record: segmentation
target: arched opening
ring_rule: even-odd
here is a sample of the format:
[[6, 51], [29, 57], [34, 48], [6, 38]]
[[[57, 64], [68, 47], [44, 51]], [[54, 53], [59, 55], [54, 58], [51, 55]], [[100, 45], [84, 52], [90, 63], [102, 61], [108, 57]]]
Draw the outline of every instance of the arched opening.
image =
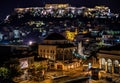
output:
[[109, 59], [107, 61], [107, 71], [108, 73], [112, 73], [112, 61], [113, 60]]
[[105, 58], [101, 58], [101, 69], [104, 70], [105, 70], [105, 62], [106, 62]]
[[114, 62], [114, 73], [119, 73], [119, 62], [120, 61], [116, 60]]
[[63, 68], [62, 65], [57, 65], [57, 69], [60, 70], [64, 69]]

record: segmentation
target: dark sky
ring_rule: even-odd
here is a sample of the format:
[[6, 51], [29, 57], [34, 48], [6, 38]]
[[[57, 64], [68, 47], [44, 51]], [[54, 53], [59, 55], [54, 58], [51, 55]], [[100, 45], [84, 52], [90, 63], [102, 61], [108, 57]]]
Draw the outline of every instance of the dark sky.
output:
[[83, 6], [90, 7], [94, 7], [96, 5], [104, 5], [110, 7], [110, 10], [111, 8], [112, 12], [116, 12], [120, 11], [119, 2], [119, 0], [1, 0], [0, 5], [0, 19], [2, 19], [6, 17], [6, 15], [10, 14], [14, 9], [14, 8], [19, 7], [35, 7], [39, 6], [37, 7], [42, 6], [44, 6], [45, 3], [68, 3], [72, 6], [76, 6], [79, 7]]

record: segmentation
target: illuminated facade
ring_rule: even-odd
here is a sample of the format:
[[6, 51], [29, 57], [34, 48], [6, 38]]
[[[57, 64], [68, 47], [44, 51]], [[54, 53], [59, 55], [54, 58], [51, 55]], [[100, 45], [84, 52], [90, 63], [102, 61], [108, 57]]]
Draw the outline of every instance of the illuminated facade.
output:
[[[43, 43], [38, 46], [38, 56], [43, 58], [47, 58], [48, 59], [50, 63], [49, 62], [49, 67], [52, 68], [51, 66], [53, 66], [54, 69], [66, 70], [66, 69], [66, 67], [70, 66], [70, 68], [67, 68], [67, 69], [74, 68], [79, 66], [80, 65], [79, 63], [78, 66], [74, 66], [74, 65], [78, 63], [74, 63], [76, 62], [79, 62], [79, 60], [75, 61], [72, 63], [69, 62], [72, 61], [77, 58], [72, 54], [72, 53], [74, 49], [77, 49], [77, 45], [76, 47], [74, 44], [67, 40], [66, 39], [65, 37], [61, 35], [56, 33], [53, 33], [49, 35], [43, 42]], [[72, 66], [68, 64], [69, 63], [71, 64], [75, 67], [71, 67]], [[66, 62], [68, 65], [69, 66], [65, 66], [65, 65]]]
[[[53, 61], [58, 60], [64, 60], [62, 59], [66, 60], [69, 59], [70, 61], [73, 57], [72, 52], [73, 49], [76, 49], [76, 45], [75, 47], [72, 43], [69, 42], [71, 41], [66, 40], [65, 37], [59, 34], [55, 33], [51, 34], [43, 41], [43, 43], [38, 46], [38, 53], [40, 57], [47, 58], [51, 60], [55, 60]], [[63, 57], [64, 55], [64, 59]]]
[[120, 69], [119, 71], [120, 67], [120, 64], [119, 66], [120, 62], [120, 56], [117, 55], [120, 55], [120, 51], [102, 51], [101, 49], [100, 53], [97, 54], [97, 55], [99, 59], [99, 68], [104, 70], [105, 71], [109, 73], [116, 73], [116, 74], [120, 73]]
[[55, 8], [64, 8], [69, 7], [69, 4], [46, 4], [45, 7], [47, 7], [52, 8], [50, 7]]
[[57, 46], [51, 45], [39, 45], [38, 53], [40, 57], [47, 58], [51, 60], [56, 60], [56, 50]]
[[119, 54], [120, 56], [120, 51], [118, 50], [114, 51], [116, 50], [108, 51], [104, 50], [100, 50], [97, 54], [97, 59], [94, 57], [91, 58], [91, 60], [88, 60], [87, 64], [90, 63], [91, 63], [93, 68], [98, 68], [106, 72], [107, 73], [116, 74], [120, 74], [120, 58]]
[[59, 61], [56, 62], [58, 63], [55, 63], [55, 69], [62, 70], [67, 70], [74, 69], [80, 66], [80, 62], [82, 61], [78, 60], [70, 63], [63, 63]]
[[105, 18], [109, 17], [109, 16], [111, 13], [109, 7], [101, 6], [96, 6], [93, 8], [87, 8], [87, 9], [84, 13], [85, 16], [95, 18], [93, 17], [98, 18]]
[[74, 41], [75, 37], [78, 33], [78, 30], [76, 28], [74, 32], [72, 32], [67, 30], [66, 33], [66, 38], [71, 41]]

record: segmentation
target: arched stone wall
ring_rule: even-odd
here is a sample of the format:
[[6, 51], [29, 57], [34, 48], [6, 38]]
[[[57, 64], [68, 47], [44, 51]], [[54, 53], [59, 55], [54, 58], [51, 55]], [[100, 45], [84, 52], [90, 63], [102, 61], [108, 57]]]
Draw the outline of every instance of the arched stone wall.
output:
[[[97, 57], [99, 60], [100, 61], [97, 60], [98, 63], [99, 61], [99, 64], [97, 64], [99, 68], [105, 71], [106, 72], [114, 74], [115, 73], [116, 74], [120, 74], [120, 56], [113, 54], [112, 54], [99, 53], [98, 52]], [[101, 52], [102, 52], [102, 51], [101, 50]], [[105, 50], [105, 52], [106, 52], [106, 51]], [[118, 52], [119, 52], [119, 51], [118, 50]]]
[[105, 65], [106, 61], [105, 58], [101, 58], [101, 69], [105, 70], [106, 69], [106, 65], [105, 67], [106, 63]]
[[118, 60], [114, 60], [113, 63], [114, 69], [114, 73], [119, 73], [119, 61]]
[[112, 65], [112, 61], [113, 60], [109, 59], [107, 61], [107, 71], [108, 73], [112, 73], [112, 67], [113, 63]]

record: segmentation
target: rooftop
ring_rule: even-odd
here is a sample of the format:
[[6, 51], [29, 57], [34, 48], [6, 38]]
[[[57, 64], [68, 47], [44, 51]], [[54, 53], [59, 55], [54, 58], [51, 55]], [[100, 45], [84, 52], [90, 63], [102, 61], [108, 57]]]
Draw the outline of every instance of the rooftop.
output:
[[66, 38], [60, 34], [56, 33], [53, 33], [49, 35], [44, 39], [47, 40], [66, 40]]

